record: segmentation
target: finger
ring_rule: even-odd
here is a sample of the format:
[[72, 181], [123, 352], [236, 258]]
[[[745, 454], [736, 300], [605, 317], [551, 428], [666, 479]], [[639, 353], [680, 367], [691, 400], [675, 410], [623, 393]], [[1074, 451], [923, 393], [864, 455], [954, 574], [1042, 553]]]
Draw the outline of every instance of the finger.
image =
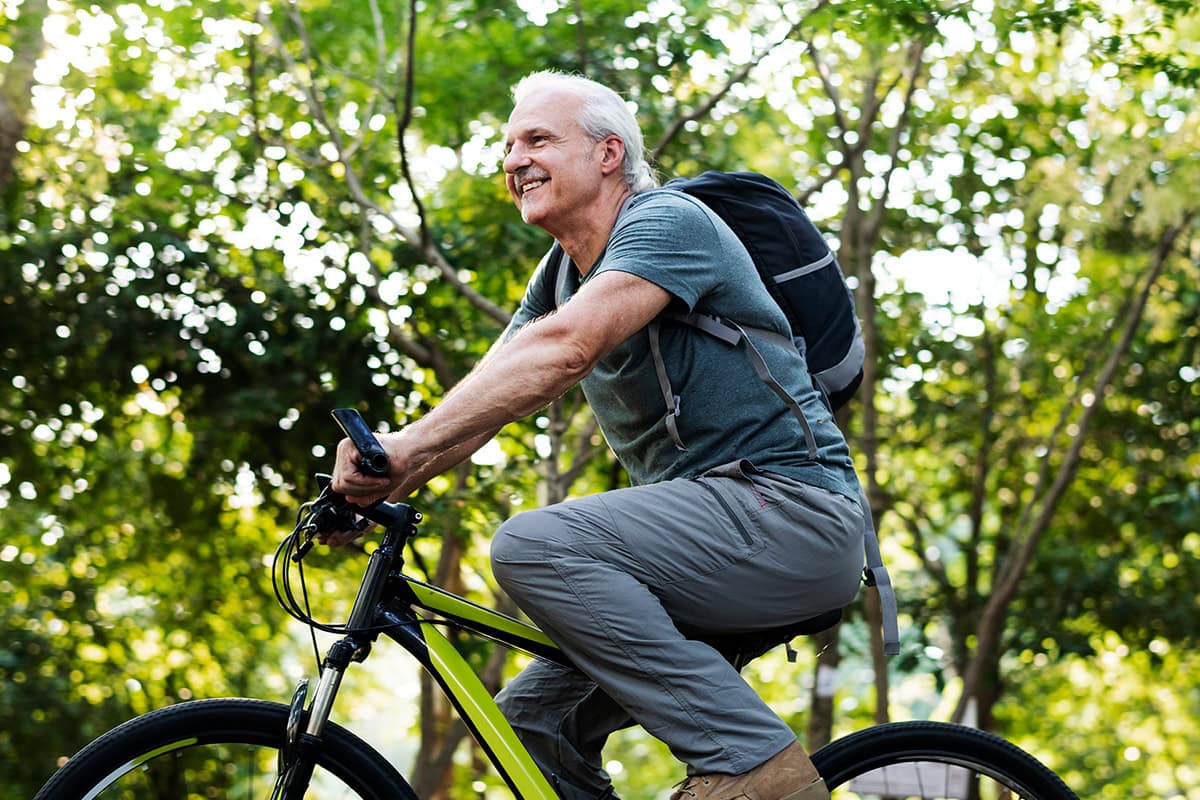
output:
[[376, 498], [386, 496], [390, 488], [390, 481], [386, 478], [380, 478], [364, 475], [359, 472], [349, 472], [342, 470], [335, 470], [332, 483], [332, 489], [348, 497], [362, 498], [367, 497]]
[[319, 543], [332, 547], [339, 547], [357, 538], [361, 533], [341, 531], [327, 534], [320, 534], [316, 537]]
[[346, 473], [367, 478], [378, 478], [382, 480], [387, 480], [388, 476], [379, 477], [365, 472], [362, 467], [363, 461], [362, 455], [351, 439], [345, 438], [340, 441], [338, 446], [337, 459], [339, 465], [345, 467]]

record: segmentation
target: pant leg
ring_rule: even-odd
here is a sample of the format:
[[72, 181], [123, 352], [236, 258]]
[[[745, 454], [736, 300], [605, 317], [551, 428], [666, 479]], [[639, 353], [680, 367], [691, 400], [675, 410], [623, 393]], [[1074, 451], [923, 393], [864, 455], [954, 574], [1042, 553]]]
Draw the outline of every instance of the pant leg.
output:
[[533, 661], [497, 695], [496, 701], [537, 764], [567, 800], [593, 800], [611, 789], [611, 779], [602, 766], [601, 751], [610, 734], [635, 724], [629, 714], [580, 671], [552, 663]]
[[682, 637], [674, 621], [716, 633], [772, 627], [846, 604], [857, 590], [862, 561], [861, 512], [855, 501], [733, 464], [729, 469], [697, 480], [681, 480], [605, 493], [522, 514], [502, 526], [492, 545], [493, 568], [498, 581], [588, 677], [695, 772], [741, 773], [759, 764], [795, 740], [794, 734], [761, 700], [726, 660], [708, 645]]

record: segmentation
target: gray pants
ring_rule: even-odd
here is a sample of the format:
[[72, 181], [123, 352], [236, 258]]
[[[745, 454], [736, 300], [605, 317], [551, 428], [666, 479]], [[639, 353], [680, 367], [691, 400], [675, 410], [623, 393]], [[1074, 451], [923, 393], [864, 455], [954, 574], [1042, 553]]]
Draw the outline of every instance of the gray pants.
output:
[[533, 662], [496, 697], [525, 746], [566, 797], [597, 797], [612, 786], [601, 762], [601, 750], [610, 733], [636, 722], [665, 743], [692, 774], [745, 772], [770, 758], [796, 739], [785, 723], [762, 701], [724, 657], [707, 644], [683, 636], [678, 627], [718, 634], [771, 628], [847, 605], [858, 590], [863, 562], [863, 521], [860, 503], [816, 487], [754, 469], [745, 461], [716, 469], [702, 477], [607, 492], [524, 513], [506, 522], [494, 537], [491, 554], [494, 573], [503, 588], [573, 661], [579, 671]]

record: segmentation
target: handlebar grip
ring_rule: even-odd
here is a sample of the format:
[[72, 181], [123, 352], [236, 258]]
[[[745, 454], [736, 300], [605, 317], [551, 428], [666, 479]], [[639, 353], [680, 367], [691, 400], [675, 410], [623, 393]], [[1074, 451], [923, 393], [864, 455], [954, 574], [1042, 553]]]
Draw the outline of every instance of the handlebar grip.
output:
[[389, 470], [389, 459], [381, 445], [357, 410], [350, 408], [334, 409], [332, 414], [344, 433], [354, 444], [360, 455], [360, 468], [363, 473], [378, 477], [387, 477]]

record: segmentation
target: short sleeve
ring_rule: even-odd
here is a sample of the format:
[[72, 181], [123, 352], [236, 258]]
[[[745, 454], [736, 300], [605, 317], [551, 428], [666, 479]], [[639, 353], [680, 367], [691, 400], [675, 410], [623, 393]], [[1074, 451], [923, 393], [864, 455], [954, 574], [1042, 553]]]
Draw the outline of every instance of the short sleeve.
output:
[[524, 296], [502, 337], [506, 341], [525, 325], [555, 310], [554, 297], [554, 288], [558, 263], [550, 264], [553, 247], [541, 260], [528, 281]]
[[723, 280], [719, 266], [723, 261], [723, 250], [728, 246], [727, 239], [721, 236], [709, 212], [694, 199], [674, 190], [658, 190], [634, 203], [618, 221], [605, 254], [596, 271], [615, 270], [634, 274], [659, 286], [683, 303], [689, 312]]

